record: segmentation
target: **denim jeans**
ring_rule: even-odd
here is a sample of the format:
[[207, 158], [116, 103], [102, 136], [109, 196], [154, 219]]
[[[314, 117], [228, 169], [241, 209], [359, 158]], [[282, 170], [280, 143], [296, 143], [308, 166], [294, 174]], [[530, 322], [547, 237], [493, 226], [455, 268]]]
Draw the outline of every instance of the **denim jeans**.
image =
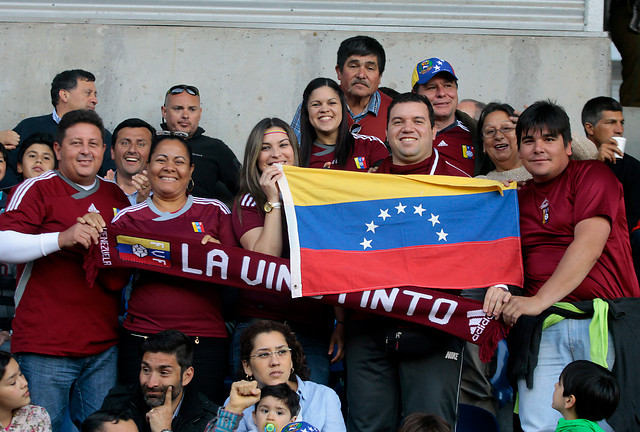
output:
[[32, 354], [16, 354], [22, 372], [28, 380], [32, 403], [42, 406], [48, 411], [51, 418], [53, 432], [69, 432], [63, 425], [67, 408], [74, 424], [79, 428], [86, 417], [100, 408], [104, 399], [108, 392], [116, 383], [117, 345], [99, 354], [83, 357], [73, 357], [51, 356]]
[[[532, 389], [528, 389], [524, 378], [518, 381], [520, 421], [524, 432], [536, 431], [543, 432], [554, 432], [561, 414], [551, 407], [555, 383], [558, 382], [560, 374], [566, 365], [576, 360], [590, 360], [590, 344], [589, 329], [590, 319], [565, 319], [560, 322], [544, 330], [541, 339], [537, 365], [534, 372]], [[615, 359], [615, 351], [611, 335], [609, 332], [607, 362], [609, 369], [613, 367]], [[606, 424], [600, 421], [600, 426], [607, 431], [613, 430]]]

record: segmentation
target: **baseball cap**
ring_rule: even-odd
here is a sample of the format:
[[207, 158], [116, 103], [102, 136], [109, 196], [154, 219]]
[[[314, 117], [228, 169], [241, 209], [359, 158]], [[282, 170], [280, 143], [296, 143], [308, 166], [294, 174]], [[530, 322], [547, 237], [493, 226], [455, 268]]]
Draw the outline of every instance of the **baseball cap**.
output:
[[417, 83], [421, 84], [425, 84], [434, 77], [438, 73], [446, 72], [453, 76], [456, 81], [458, 80], [453, 68], [450, 63], [439, 58], [430, 58], [418, 63], [413, 71], [411, 85], [412, 89]]

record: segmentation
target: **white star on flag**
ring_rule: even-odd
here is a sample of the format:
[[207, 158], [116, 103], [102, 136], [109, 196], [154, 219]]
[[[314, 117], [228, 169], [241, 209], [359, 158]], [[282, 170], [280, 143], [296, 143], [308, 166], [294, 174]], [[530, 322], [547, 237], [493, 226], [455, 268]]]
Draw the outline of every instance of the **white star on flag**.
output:
[[446, 241], [447, 239], [445, 238], [449, 235], [448, 234], [447, 232], [446, 234], [442, 228], [441, 231], [436, 233], [438, 236], [438, 241], [442, 240]]
[[440, 71], [440, 67], [441, 66], [438, 65], [434, 66], [434, 70], [438, 71], [439, 69]]
[[421, 216], [424, 211], [426, 211], [427, 210], [422, 207], [422, 205], [421, 203], [418, 207], [414, 206], [414, 210], [415, 208], [414, 214], [419, 214]]
[[405, 210], [406, 206], [402, 206], [401, 201], [398, 206], [394, 207], [397, 209], [398, 213], [398, 214], [403, 213], [405, 213]]
[[382, 210], [381, 208], [380, 211], [380, 215], [377, 216], [383, 218], [383, 222], [384, 220], [385, 222], [386, 218], [391, 217], [388, 212], [388, 209]]
[[367, 232], [371, 231], [372, 232], [375, 234], [375, 229], [379, 227], [378, 226], [374, 224], [373, 220], [371, 223], [365, 223], [365, 224], [367, 227]]
[[431, 214], [431, 218], [427, 220], [431, 222], [432, 222], [432, 226], [435, 226], [436, 223], [440, 224], [439, 217], [439, 215], [437, 215], [437, 216], [432, 213]]
[[359, 244], [363, 246], [363, 250], [366, 250], [367, 247], [372, 248], [371, 244], [372, 240], [368, 240], [365, 238], [363, 238], [363, 242], [359, 243]]

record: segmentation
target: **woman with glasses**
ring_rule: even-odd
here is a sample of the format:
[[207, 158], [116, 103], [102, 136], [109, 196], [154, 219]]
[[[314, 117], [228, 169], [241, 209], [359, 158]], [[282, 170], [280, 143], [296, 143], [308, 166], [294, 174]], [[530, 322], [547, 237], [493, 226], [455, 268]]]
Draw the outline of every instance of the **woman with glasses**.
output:
[[[140, 270], [133, 278], [131, 295], [123, 325], [124, 329], [120, 345], [119, 367], [120, 381], [124, 384], [137, 384], [140, 367], [140, 346], [146, 337], [163, 330], [176, 329], [188, 335], [194, 342], [193, 365], [197, 372], [194, 379], [199, 390], [217, 404], [225, 398], [224, 382], [228, 353], [227, 333], [222, 312], [221, 297], [223, 287], [153, 272]], [[190, 147], [180, 132], [169, 133], [161, 130], [151, 145], [148, 168], [148, 178], [153, 194], [142, 203], [121, 210], [113, 220], [113, 226], [138, 231], [140, 237], [153, 239], [159, 232], [197, 240], [204, 244], [208, 243], [237, 244], [231, 226], [230, 212], [224, 204], [217, 200], [200, 198], [190, 195], [191, 178], [194, 169]]]
[[489, 158], [489, 172], [485, 175], [478, 177], [501, 181], [526, 181], [532, 177], [525, 169], [519, 156], [516, 134], [516, 125], [511, 119], [516, 116], [513, 108], [507, 104], [492, 102], [485, 107], [480, 116], [477, 127], [478, 140], [482, 142], [483, 151]]
[[[258, 387], [286, 383], [300, 395], [300, 411], [297, 420], [309, 423], [322, 432], [342, 432], [346, 430], [342, 415], [340, 401], [336, 393], [328, 387], [306, 380], [309, 374], [303, 349], [287, 325], [274, 321], [263, 320], [255, 322], [245, 329], [240, 338], [240, 351], [243, 365], [238, 375], [248, 381], [256, 380]], [[252, 413], [255, 407], [251, 406], [245, 410], [244, 415], [237, 430], [241, 432], [258, 430], [253, 420]]]
[[[240, 177], [239, 192], [234, 203], [232, 219], [234, 233], [244, 249], [289, 259], [288, 243], [282, 205], [277, 180], [282, 177], [281, 165], [299, 165], [299, 158], [297, 140], [293, 131], [287, 123], [277, 118], [264, 118], [253, 128], [247, 141]], [[334, 318], [331, 307], [309, 299], [294, 299], [267, 293], [242, 290], [238, 293], [236, 328], [233, 339], [233, 365], [238, 368], [241, 361], [239, 353], [239, 334], [256, 319], [268, 319], [288, 322], [294, 330], [306, 352], [312, 380], [325, 385], [329, 382], [330, 356], [334, 354], [333, 346], [338, 343], [338, 349], [330, 361], [336, 362], [342, 358], [342, 340], [343, 324], [342, 319], [335, 330], [333, 326]]]

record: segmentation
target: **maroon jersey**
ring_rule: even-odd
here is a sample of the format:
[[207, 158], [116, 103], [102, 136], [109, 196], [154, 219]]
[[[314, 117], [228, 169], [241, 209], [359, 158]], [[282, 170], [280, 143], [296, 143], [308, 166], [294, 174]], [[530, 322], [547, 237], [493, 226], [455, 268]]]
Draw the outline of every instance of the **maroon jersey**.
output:
[[574, 239], [574, 228], [580, 221], [594, 217], [605, 217], [611, 224], [611, 232], [600, 257], [582, 283], [563, 300], [568, 301], [590, 300], [596, 298], [638, 297], [640, 293], [632, 262], [622, 189], [620, 184], [607, 166], [598, 161], [570, 161], [565, 171], [555, 178], [545, 183], [528, 182], [519, 192], [521, 236], [524, 263], [526, 295], [533, 296], [555, 271], [567, 248]]
[[[289, 321], [307, 326], [311, 328], [316, 328], [320, 331], [325, 329], [331, 312], [330, 307], [312, 300], [302, 298], [296, 299], [279, 295], [272, 295], [266, 292], [260, 292], [248, 290], [239, 290], [237, 315], [244, 317]], [[247, 232], [264, 225], [264, 214], [257, 209], [255, 202], [250, 194], [246, 194], [234, 204], [234, 210], [232, 215], [234, 232], [238, 240]], [[285, 222], [283, 221], [284, 240], [283, 249], [283, 258], [289, 258], [289, 248]], [[241, 211], [241, 218], [238, 211], [239, 207]]]
[[467, 174], [441, 154], [434, 148], [432, 155], [423, 161], [415, 164], [407, 165], [395, 165], [392, 161], [392, 156], [388, 156], [379, 166], [378, 173], [400, 174], [405, 175], [413, 174], [420, 175], [438, 175], [461, 176], [467, 176]]
[[[118, 310], [121, 286], [106, 286], [106, 282], [99, 277], [93, 287], [88, 287], [83, 266], [85, 248], [79, 246], [59, 251], [20, 266], [16, 299], [16, 315], [13, 321], [12, 351], [62, 356], [86, 356], [103, 352], [118, 341]], [[64, 231], [76, 223], [76, 218], [91, 212], [100, 213], [107, 224], [116, 211], [129, 205], [129, 201], [119, 187], [114, 183], [98, 179], [92, 188], [85, 190], [55, 171], [50, 171], [38, 177], [27, 180], [16, 189], [5, 212], [0, 217], [1, 230], [10, 230], [28, 234], [38, 234]]]
[[354, 121], [350, 114], [348, 117], [348, 123], [351, 129], [355, 123], [361, 127], [353, 129], [356, 132], [365, 135], [374, 136], [378, 138], [383, 142], [386, 140], [387, 116], [388, 108], [392, 100], [389, 96], [379, 91], [380, 99], [380, 105], [377, 114], [369, 111], [363, 118], [356, 122]]
[[[227, 337], [221, 307], [221, 286], [148, 271], [140, 271], [139, 278], [134, 282], [125, 321], [123, 325], [128, 331], [144, 333], [154, 333], [169, 329], [177, 329], [191, 336], [212, 337]], [[226, 245], [236, 245], [231, 225], [229, 210], [222, 202], [213, 199], [197, 198], [189, 196], [186, 205], [176, 213], [161, 212], [153, 203], [151, 197], [142, 203], [121, 211], [113, 221], [113, 226], [137, 230], [141, 236], [166, 234], [201, 240], [207, 233]]]
[[470, 131], [461, 121], [456, 119], [453, 124], [438, 132], [433, 141], [433, 148], [438, 150], [442, 156], [466, 173], [467, 177], [473, 177], [475, 166], [475, 152]]
[[372, 136], [362, 135], [353, 133], [354, 147], [344, 166], [339, 166], [335, 157], [335, 146], [330, 146], [314, 143], [312, 148], [309, 167], [312, 168], [326, 168], [365, 172], [374, 165], [387, 157], [389, 153], [382, 141], [376, 137]]

